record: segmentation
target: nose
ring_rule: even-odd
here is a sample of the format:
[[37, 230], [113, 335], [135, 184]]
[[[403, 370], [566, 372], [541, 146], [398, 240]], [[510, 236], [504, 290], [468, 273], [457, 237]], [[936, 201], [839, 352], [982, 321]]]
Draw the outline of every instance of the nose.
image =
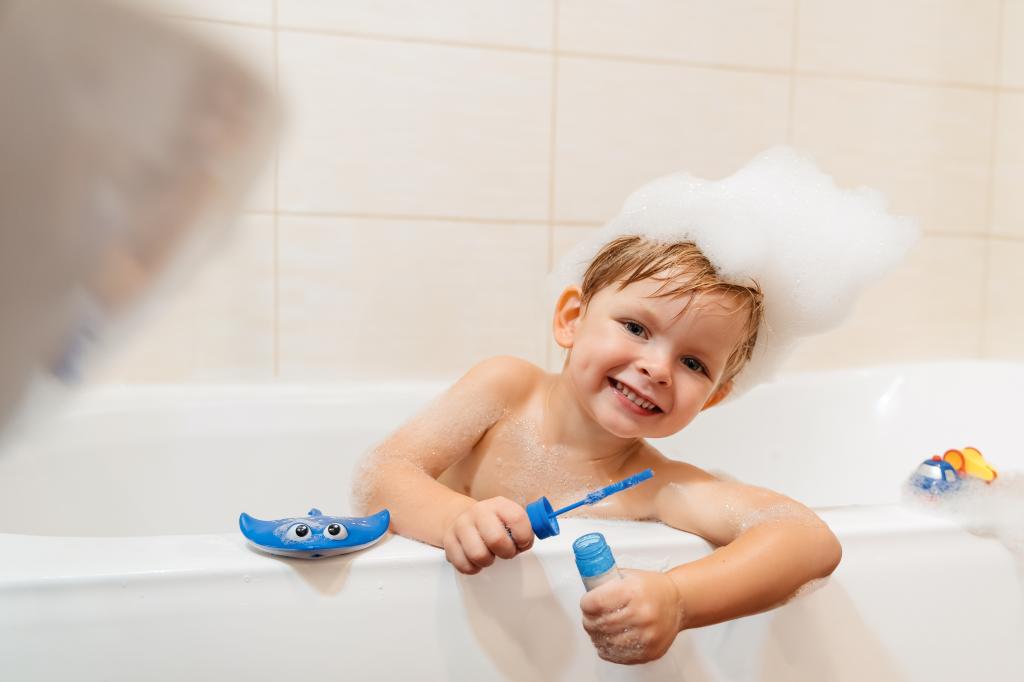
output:
[[651, 352], [641, 357], [638, 362], [638, 368], [641, 373], [649, 378], [654, 382], [660, 385], [667, 386], [671, 384], [671, 360], [665, 353]]

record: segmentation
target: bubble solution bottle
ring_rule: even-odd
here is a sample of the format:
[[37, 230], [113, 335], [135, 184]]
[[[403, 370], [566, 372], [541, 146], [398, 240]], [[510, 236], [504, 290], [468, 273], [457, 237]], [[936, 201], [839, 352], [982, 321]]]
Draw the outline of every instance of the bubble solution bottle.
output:
[[617, 567], [611, 551], [602, 533], [589, 533], [576, 539], [573, 544], [573, 549], [577, 566], [587, 592], [611, 580], [621, 579], [622, 576]]

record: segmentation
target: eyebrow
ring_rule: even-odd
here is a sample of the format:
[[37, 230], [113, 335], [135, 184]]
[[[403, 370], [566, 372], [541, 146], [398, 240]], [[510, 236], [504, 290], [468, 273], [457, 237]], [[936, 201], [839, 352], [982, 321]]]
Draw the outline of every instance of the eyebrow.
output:
[[[654, 308], [641, 300], [637, 300], [629, 303], [627, 307], [631, 308], [638, 308], [643, 322], [649, 326], [657, 326], [660, 330], [659, 316]], [[658, 324], [650, 324], [653, 322]]]

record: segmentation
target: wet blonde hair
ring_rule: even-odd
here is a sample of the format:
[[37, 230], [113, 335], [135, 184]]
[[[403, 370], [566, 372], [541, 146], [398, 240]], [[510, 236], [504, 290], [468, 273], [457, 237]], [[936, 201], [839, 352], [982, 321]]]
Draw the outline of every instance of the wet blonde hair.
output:
[[595, 294], [605, 287], [617, 284], [619, 291], [633, 283], [650, 278], [663, 283], [653, 296], [676, 298], [692, 294], [691, 302], [701, 294], [710, 293], [725, 294], [739, 303], [737, 310], [746, 309], [747, 318], [742, 339], [729, 355], [721, 381], [723, 384], [736, 376], [750, 358], [754, 349], [763, 315], [763, 294], [757, 282], [752, 279], [749, 285], [733, 284], [722, 280], [716, 269], [696, 245], [691, 242], [661, 242], [633, 235], [625, 235], [608, 242], [591, 261], [584, 275], [581, 287], [581, 306], [585, 307]]

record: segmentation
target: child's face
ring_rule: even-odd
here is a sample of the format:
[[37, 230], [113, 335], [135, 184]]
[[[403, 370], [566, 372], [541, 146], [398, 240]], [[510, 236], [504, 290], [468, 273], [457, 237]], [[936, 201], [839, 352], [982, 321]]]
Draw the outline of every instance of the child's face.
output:
[[[732, 385], [722, 377], [729, 356], [742, 340], [748, 310], [725, 294], [701, 294], [690, 304], [691, 295], [678, 298], [652, 297], [663, 283], [650, 279], [630, 284], [620, 291], [615, 284], [598, 291], [582, 311], [575, 298], [577, 317], [564, 306], [572, 306], [572, 297], [563, 295], [556, 318], [556, 340], [571, 351], [564, 372], [581, 407], [608, 432], [621, 437], [664, 437], [680, 431], [707, 405], [723, 398]], [[563, 326], [559, 317], [568, 312]]]

